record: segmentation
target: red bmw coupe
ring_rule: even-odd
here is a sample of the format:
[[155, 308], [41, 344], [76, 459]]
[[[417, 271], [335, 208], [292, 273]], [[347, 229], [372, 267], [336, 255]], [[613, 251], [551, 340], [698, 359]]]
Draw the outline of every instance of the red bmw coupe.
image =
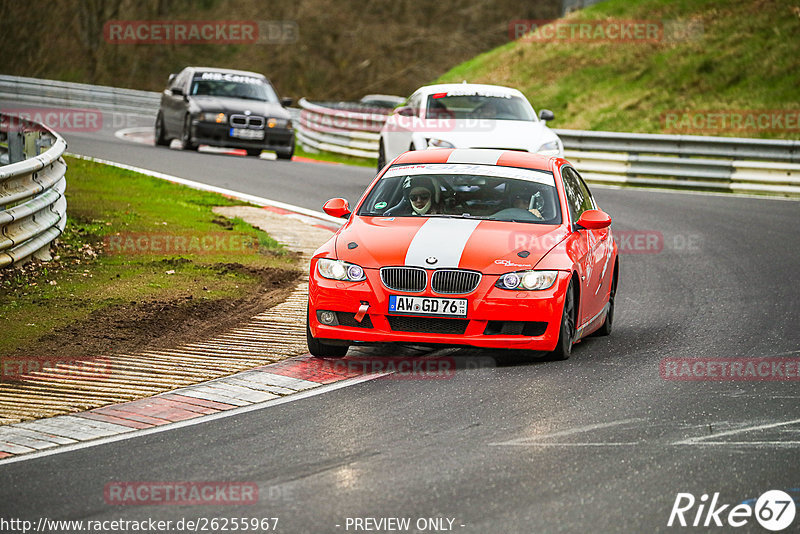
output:
[[550, 352], [553, 359], [568, 359], [574, 343], [591, 334], [608, 335], [612, 328], [618, 273], [618, 252], [612, 237], [610, 217], [600, 209], [580, 175], [566, 159], [513, 151], [466, 149], [433, 149], [405, 153], [397, 157], [378, 174], [352, 212], [346, 199], [331, 199], [322, 208], [330, 215], [349, 219], [337, 233], [313, 254], [310, 271], [307, 337], [310, 354], [320, 357], [343, 357], [352, 344], [391, 342], [522, 349]]

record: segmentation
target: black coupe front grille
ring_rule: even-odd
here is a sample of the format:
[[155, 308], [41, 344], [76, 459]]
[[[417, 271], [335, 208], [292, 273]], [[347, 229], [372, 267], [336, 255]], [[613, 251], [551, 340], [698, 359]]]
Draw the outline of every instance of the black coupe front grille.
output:
[[481, 273], [458, 269], [460, 270], [439, 270], [435, 271], [432, 277], [431, 285], [434, 292], [442, 294], [462, 294], [471, 292], [477, 288], [481, 279]]
[[393, 331], [446, 334], [450, 334], [463, 335], [469, 323], [469, 320], [463, 319], [450, 319], [423, 317], [395, 316], [388, 315], [387, 319]]
[[247, 115], [235, 114], [230, 116], [230, 124], [235, 127], [257, 129], [264, 129], [265, 118], [261, 116]]
[[407, 292], [420, 292], [424, 291], [427, 284], [427, 275], [424, 269], [412, 267], [385, 267], [380, 269], [380, 273], [381, 279], [384, 285], [391, 290]]

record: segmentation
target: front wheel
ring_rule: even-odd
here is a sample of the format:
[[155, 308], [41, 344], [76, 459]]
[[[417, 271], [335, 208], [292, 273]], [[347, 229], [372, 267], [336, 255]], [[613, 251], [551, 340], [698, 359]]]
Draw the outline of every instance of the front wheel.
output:
[[566, 360], [570, 357], [575, 335], [575, 303], [573, 286], [571, 282], [565, 296], [564, 303], [564, 308], [561, 323], [558, 342], [555, 350], [548, 354], [552, 360]]
[[307, 316], [306, 332], [307, 336], [307, 346], [312, 356], [319, 358], [340, 358], [345, 357], [349, 349], [349, 345], [332, 345], [324, 343], [319, 339], [314, 337], [311, 332]]
[[278, 159], [280, 159], [291, 160], [293, 156], [294, 152], [294, 144], [290, 149], [281, 151], [282, 150], [276, 151], [276, 155]]
[[246, 149], [247, 156], [259, 157], [262, 153], [262, 149], [258, 148], [254, 149]]
[[196, 151], [198, 149], [198, 145], [193, 142], [191, 135], [191, 125], [190, 116], [186, 115], [184, 122], [181, 139], [183, 149]]

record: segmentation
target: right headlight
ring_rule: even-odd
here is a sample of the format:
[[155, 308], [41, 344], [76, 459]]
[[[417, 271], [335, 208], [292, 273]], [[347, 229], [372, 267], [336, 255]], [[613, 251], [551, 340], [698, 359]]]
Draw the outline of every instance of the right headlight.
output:
[[204, 112], [197, 115], [198, 120], [205, 122], [212, 122], [216, 123], [223, 124], [227, 123], [227, 117], [225, 113], [219, 112]]
[[529, 270], [525, 271], [518, 271], [501, 275], [495, 285], [497, 287], [509, 290], [542, 290], [550, 288], [555, 282], [557, 278], [558, 271], [536, 270]]
[[427, 140], [427, 148], [455, 148], [455, 146], [450, 142], [440, 139], [432, 138]]
[[558, 140], [553, 140], [553, 141], [542, 144], [537, 151], [537, 153], [550, 153], [554, 152], [556, 153], [560, 152], [561, 148], [559, 144]]
[[363, 268], [358, 265], [339, 260], [335, 260], [324, 258], [320, 258], [317, 263], [317, 270], [322, 277], [335, 280], [350, 281], [361, 281], [367, 279]]

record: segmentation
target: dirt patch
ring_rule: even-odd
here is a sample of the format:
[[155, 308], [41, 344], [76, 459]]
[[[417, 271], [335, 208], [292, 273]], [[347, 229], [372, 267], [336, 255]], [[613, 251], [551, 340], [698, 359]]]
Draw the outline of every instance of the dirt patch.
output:
[[232, 271], [250, 275], [258, 280], [257, 288], [245, 297], [204, 301], [201, 296], [191, 294], [166, 300], [151, 300], [111, 306], [94, 312], [86, 319], [43, 336], [36, 341], [14, 351], [13, 356], [37, 356], [55, 354], [66, 357], [91, 357], [172, 347], [187, 342], [202, 341], [245, 322], [255, 315], [284, 301], [301, 277], [301, 271], [272, 268], [254, 268], [233, 263], [216, 265], [221, 274]]

